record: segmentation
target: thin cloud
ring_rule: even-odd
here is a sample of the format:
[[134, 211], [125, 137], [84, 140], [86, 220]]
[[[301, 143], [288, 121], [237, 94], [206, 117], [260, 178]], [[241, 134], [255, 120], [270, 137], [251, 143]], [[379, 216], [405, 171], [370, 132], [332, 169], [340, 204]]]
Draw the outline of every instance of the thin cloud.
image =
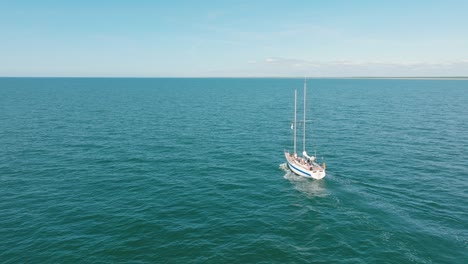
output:
[[268, 57], [256, 62], [257, 67], [261, 68], [264, 72], [269, 71], [274, 75], [280, 74], [283, 75], [303, 75], [304, 73], [311, 74], [318, 77], [339, 76], [456, 76], [468, 76], [468, 59], [437, 61], [390, 61], [382, 60], [368, 61], [348, 60], [318, 61], [279, 57]]
[[297, 64], [323, 66], [338, 65], [345, 66], [374, 65], [402, 66], [451, 66], [461, 64], [468, 64], [468, 59], [464, 60], [442, 61], [363, 61], [345, 60], [323, 61], [316, 61], [296, 59], [291, 58], [275, 57], [269, 57], [264, 59], [264, 63], [269, 63], [285, 65], [292, 66], [290, 65]]

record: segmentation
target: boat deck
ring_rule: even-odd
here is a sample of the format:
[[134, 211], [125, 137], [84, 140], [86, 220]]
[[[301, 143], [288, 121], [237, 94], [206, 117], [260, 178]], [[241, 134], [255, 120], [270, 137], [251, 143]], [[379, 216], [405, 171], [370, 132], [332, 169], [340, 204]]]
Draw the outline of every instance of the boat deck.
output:
[[294, 157], [294, 155], [292, 154], [288, 154], [287, 157], [289, 161], [289, 162], [293, 163], [298, 166], [306, 170], [316, 172], [314, 171], [319, 171], [321, 172], [325, 170], [320, 166], [320, 165], [315, 162], [309, 162], [306, 160], [300, 157]]

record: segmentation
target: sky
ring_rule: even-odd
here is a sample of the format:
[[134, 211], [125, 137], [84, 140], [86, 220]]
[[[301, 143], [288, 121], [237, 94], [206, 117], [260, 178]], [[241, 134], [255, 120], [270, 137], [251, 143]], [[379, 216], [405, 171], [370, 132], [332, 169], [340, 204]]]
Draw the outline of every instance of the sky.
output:
[[0, 0], [0, 76], [75, 77], [305, 77], [406, 76], [468, 76], [468, 1], [445, 0], [365, 1], [311, 0], [267, 1], [259, 0], [237, 1], [123, 1], [119, 0], [109, 1], [46, 1]]

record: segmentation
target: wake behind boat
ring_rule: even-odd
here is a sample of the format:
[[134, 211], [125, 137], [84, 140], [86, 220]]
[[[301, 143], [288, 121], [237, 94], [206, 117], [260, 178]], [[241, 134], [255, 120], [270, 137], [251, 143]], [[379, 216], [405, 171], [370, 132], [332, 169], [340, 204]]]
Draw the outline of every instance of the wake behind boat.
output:
[[317, 179], [322, 179], [326, 174], [325, 170], [326, 166], [324, 162], [322, 166], [316, 162], [316, 156], [309, 156], [305, 150], [306, 132], [306, 79], [304, 82], [304, 96], [303, 131], [303, 148], [302, 157], [298, 156], [296, 151], [297, 119], [297, 90], [295, 90], [294, 118], [294, 123], [291, 125], [294, 130], [294, 149], [293, 154], [286, 150], [284, 152], [288, 167], [296, 174], [300, 176]]

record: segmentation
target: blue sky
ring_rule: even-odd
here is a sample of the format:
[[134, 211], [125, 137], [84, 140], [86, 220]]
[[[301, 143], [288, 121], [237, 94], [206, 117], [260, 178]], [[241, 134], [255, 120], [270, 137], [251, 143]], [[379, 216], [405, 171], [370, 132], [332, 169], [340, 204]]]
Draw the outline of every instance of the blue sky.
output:
[[280, 77], [413, 76], [468, 76], [468, 1], [363, 1], [272, 1], [85, 1], [0, 1], [0, 76], [66, 76], [207, 77], [265, 76]]

